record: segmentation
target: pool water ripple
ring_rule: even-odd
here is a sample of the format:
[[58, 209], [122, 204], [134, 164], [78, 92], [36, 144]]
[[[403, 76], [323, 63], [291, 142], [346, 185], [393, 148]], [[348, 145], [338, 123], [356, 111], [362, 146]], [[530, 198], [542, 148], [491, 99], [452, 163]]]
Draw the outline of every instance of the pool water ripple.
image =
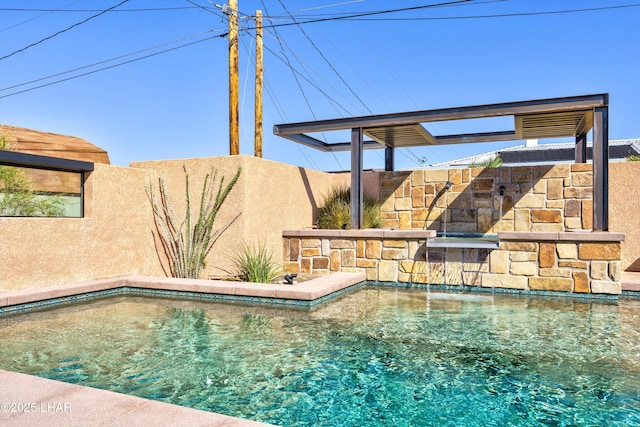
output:
[[117, 297], [41, 312], [22, 314], [0, 319], [0, 367], [7, 369], [260, 421], [289, 426], [499, 426], [640, 425], [640, 302], [623, 300], [616, 304], [533, 299], [505, 296], [462, 298], [422, 290], [363, 288], [311, 311], [139, 297]]

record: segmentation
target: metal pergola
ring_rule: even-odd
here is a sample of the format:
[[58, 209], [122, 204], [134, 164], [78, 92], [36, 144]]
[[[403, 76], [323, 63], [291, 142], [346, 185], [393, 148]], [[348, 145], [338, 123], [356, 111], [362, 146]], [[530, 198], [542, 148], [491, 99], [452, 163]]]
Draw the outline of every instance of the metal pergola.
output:
[[[385, 170], [394, 171], [394, 148], [422, 146], [506, 141], [563, 137], [575, 137], [575, 163], [587, 163], [587, 133], [593, 129], [593, 231], [608, 231], [608, 94], [588, 95], [481, 105], [365, 116], [274, 125], [274, 134], [325, 152], [340, 151], [351, 151], [351, 183], [352, 229], [362, 229], [363, 163], [363, 149], [385, 149]], [[514, 116], [514, 130], [435, 136], [423, 127], [424, 123], [497, 117]], [[324, 142], [311, 135], [316, 133], [351, 130], [351, 140], [347, 142]]]

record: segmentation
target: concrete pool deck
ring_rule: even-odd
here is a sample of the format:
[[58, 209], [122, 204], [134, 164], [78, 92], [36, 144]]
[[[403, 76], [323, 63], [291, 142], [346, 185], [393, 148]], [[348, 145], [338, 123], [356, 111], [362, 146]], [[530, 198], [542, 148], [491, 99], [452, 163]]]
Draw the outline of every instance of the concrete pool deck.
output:
[[[268, 424], [251, 421], [108, 391], [41, 378], [30, 375], [0, 370], [0, 425], [23, 426], [163, 426], [221, 426], [237, 427], [268, 426]], [[0, 293], [0, 308], [28, 304], [37, 304], [44, 301], [125, 287], [171, 291], [243, 296], [312, 301], [365, 281], [365, 273], [335, 273], [292, 285], [278, 284], [261, 284], [223, 281], [130, 276], [38, 288], [11, 291]]]
[[53, 426], [182, 426], [255, 427], [271, 425], [262, 423], [155, 401], [103, 390], [46, 379], [24, 374], [0, 370], [0, 425], [10, 425], [14, 427]]

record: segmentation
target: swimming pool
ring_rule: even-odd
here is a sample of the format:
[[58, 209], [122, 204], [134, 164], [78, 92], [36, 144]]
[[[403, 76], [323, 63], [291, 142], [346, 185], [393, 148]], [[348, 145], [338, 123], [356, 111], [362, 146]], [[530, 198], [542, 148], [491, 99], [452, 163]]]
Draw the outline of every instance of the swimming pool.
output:
[[640, 301], [620, 299], [617, 303], [557, 300], [496, 295], [447, 294], [424, 290], [365, 287], [312, 310], [291, 309], [141, 297], [114, 297], [55, 309], [0, 318], [0, 368], [120, 392], [249, 419], [290, 426], [358, 426], [365, 425], [422, 426], [640, 425]]

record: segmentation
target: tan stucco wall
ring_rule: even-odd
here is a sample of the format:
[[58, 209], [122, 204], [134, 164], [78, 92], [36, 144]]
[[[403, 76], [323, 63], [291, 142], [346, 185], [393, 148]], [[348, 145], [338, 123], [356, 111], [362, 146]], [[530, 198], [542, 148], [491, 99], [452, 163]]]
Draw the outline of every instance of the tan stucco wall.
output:
[[94, 171], [86, 178], [86, 217], [81, 219], [55, 218], [0, 218], [0, 251], [2, 258], [0, 265], [0, 291], [35, 287], [132, 274], [165, 276], [151, 234], [153, 227], [151, 211], [145, 188], [151, 181], [156, 185], [159, 174], [165, 178], [172, 204], [179, 218], [183, 220], [185, 208], [183, 164], [189, 173], [192, 206], [197, 206], [205, 175], [214, 169], [228, 181], [240, 166], [243, 170], [239, 180], [222, 207], [216, 221], [217, 227], [225, 224], [238, 212], [242, 212], [241, 216], [220, 238], [209, 255], [202, 277], [219, 275], [232, 269], [231, 258], [242, 243], [255, 244], [260, 243], [273, 250], [274, 259], [281, 261], [283, 229], [312, 228], [315, 210], [333, 185], [343, 179], [332, 174], [305, 169], [249, 156], [242, 155], [209, 158], [138, 162], [127, 168], [97, 164]]
[[63, 283], [131, 274], [161, 274], [150, 239], [149, 209], [142, 183], [148, 181], [148, 171], [99, 164], [95, 164], [95, 169], [87, 179], [87, 206], [89, 213], [85, 218], [0, 218], [0, 251], [2, 261], [0, 265], [0, 291], [33, 287], [43, 287]]
[[[183, 164], [189, 172], [192, 203], [197, 202], [205, 175], [213, 168], [217, 169], [219, 177], [224, 176], [228, 182], [240, 166], [242, 172], [239, 180], [222, 207], [216, 222], [220, 226], [227, 223], [237, 212], [242, 212], [241, 216], [220, 238], [207, 259], [207, 266], [203, 272], [203, 277], [218, 276], [232, 270], [231, 260], [244, 242], [250, 245], [264, 245], [273, 251], [274, 259], [281, 260], [282, 244], [282, 230], [290, 228], [296, 229], [309, 228], [313, 225], [315, 210], [334, 183], [333, 175], [245, 155], [221, 157], [164, 161], [149, 161], [132, 163], [131, 167], [152, 169], [165, 177], [172, 200], [184, 201], [184, 181]], [[180, 216], [185, 212], [177, 207]]]
[[617, 162], [609, 164], [609, 231], [621, 232], [625, 233], [626, 238], [622, 246], [622, 271], [640, 271], [640, 162]]

